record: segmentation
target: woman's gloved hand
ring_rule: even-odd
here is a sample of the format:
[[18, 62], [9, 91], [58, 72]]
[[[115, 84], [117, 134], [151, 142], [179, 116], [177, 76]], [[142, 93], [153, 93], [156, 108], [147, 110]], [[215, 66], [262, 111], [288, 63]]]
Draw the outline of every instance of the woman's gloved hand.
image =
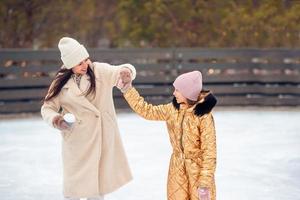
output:
[[58, 115], [54, 117], [52, 122], [54, 127], [62, 131], [65, 130], [69, 130], [71, 128], [68, 124], [63, 118], [61, 115]]

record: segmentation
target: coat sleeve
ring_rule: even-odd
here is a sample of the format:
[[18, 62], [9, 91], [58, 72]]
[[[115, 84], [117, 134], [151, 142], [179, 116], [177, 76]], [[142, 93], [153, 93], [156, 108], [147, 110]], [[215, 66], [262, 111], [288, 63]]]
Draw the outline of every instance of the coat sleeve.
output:
[[112, 87], [116, 86], [118, 79], [120, 75], [120, 70], [123, 68], [129, 68], [132, 74], [132, 79], [134, 80], [136, 76], [136, 70], [134, 66], [130, 64], [115, 65], [111, 65], [107, 63], [99, 63], [95, 62], [94, 64], [96, 68], [96, 70], [99, 70], [103, 75], [103, 77], [111, 86]]
[[199, 187], [207, 187], [209, 188], [213, 183], [214, 179], [214, 175], [216, 167], [216, 137], [215, 130], [214, 121], [213, 117], [211, 113], [208, 114], [200, 118], [201, 149], [202, 155], [202, 161], [199, 180]]
[[[50, 100], [44, 102], [41, 108], [41, 113], [43, 120], [47, 122], [51, 127], [54, 127], [52, 121], [53, 123], [53, 118], [58, 115], [60, 115], [59, 110], [60, 110], [60, 106], [58, 98], [58, 96], [55, 97]], [[48, 93], [47, 95], [49, 95]]]
[[125, 99], [133, 110], [142, 117], [148, 120], [156, 120], [165, 121], [169, 118], [171, 110], [172, 104], [164, 104], [155, 106], [146, 102], [143, 97], [140, 96], [138, 92], [135, 88], [131, 88], [125, 93], [124, 94]]

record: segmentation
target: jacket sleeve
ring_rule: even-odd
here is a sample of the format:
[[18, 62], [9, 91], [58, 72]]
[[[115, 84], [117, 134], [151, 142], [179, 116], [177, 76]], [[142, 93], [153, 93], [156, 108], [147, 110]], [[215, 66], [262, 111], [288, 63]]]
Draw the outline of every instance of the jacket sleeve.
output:
[[202, 161], [199, 180], [199, 187], [207, 187], [209, 188], [212, 184], [214, 180], [214, 175], [216, 167], [216, 138], [214, 122], [213, 115], [210, 113], [200, 118], [201, 149], [202, 153]]
[[51, 127], [54, 127], [52, 121], [53, 123], [53, 118], [58, 115], [60, 115], [59, 110], [60, 110], [60, 106], [58, 98], [58, 96], [55, 97], [50, 100], [44, 102], [41, 108], [41, 113], [43, 120], [47, 122]]
[[129, 68], [132, 74], [132, 80], [134, 80], [136, 76], [136, 70], [134, 66], [130, 64], [115, 65], [111, 65], [107, 63], [96, 63], [98, 62], [94, 63], [94, 64], [98, 71], [99, 70], [103, 75], [103, 77], [111, 86], [112, 87], [116, 86], [118, 80], [120, 75], [120, 70], [123, 68]]
[[125, 93], [124, 94], [125, 99], [133, 110], [142, 117], [149, 120], [156, 120], [165, 121], [169, 118], [171, 110], [172, 105], [171, 103], [167, 104], [164, 104], [155, 106], [146, 102], [143, 97], [140, 96], [138, 92], [135, 88], [131, 88]]

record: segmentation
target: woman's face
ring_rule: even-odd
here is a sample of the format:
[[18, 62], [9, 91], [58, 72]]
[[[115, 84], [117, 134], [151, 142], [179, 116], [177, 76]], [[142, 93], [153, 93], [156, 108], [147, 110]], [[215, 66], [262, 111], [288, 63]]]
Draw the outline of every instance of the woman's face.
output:
[[74, 67], [72, 69], [73, 73], [83, 75], [87, 73], [87, 71], [89, 64], [91, 61], [90, 62], [89, 58], [88, 58], [84, 60]]
[[179, 91], [175, 89], [173, 93], [173, 94], [175, 97], [177, 101], [177, 103], [182, 104], [187, 104], [187, 100]]

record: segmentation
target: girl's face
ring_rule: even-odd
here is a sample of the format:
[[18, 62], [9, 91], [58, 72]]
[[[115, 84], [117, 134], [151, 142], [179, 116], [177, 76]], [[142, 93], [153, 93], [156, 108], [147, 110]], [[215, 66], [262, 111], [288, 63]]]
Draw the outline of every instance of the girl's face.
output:
[[91, 61], [90, 62], [89, 58], [88, 58], [84, 60], [74, 67], [72, 69], [73, 73], [83, 75], [87, 73], [87, 69]]
[[179, 91], [175, 89], [173, 93], [173, 94], [175, 97], [177, 101], [177, 103], [182, 104], [187, 104], [187, 100]]

